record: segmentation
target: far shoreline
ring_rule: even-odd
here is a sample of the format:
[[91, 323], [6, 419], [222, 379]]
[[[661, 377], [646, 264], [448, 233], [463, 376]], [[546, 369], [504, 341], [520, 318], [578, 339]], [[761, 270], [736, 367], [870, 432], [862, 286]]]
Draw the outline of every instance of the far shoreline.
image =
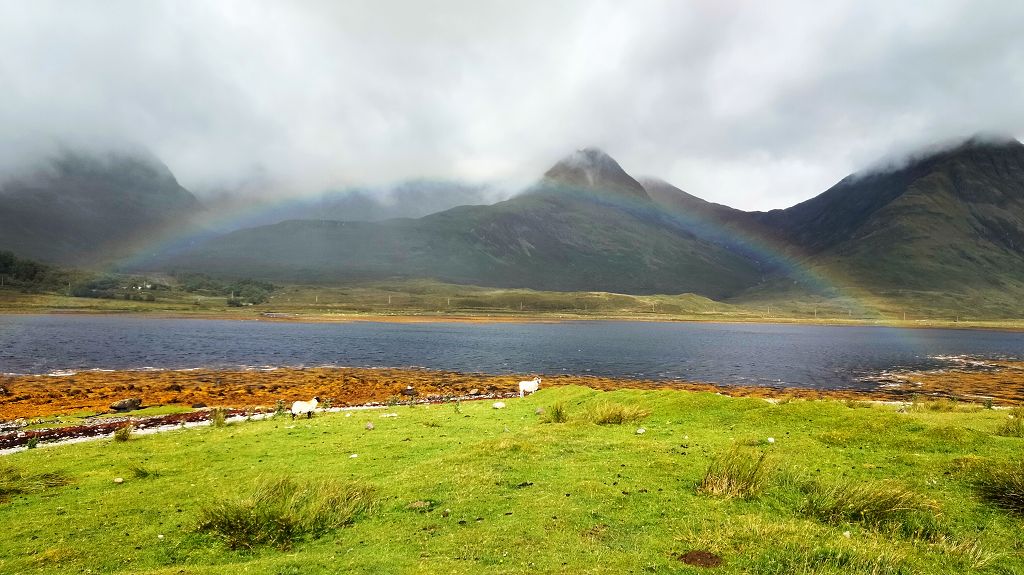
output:
[[738, 324], [765, 325], [795, 325], [833, 327], [882, 327], [900, 329], [931, 329], [1018, 332], [1024, 332], [1024, 321], [1015, 320], [967, 321], [933, 320], [892, 321], [887, 320], [826, 318], [818, 319], [794, 317], [732, 317], [712, 314], [708, 316], [634, 315], [520, 314], [497, 315], [467, 314], [399, 313], [395, 314], [371, 313], [306, 314], [268, 311], [256, 313], [219, 311], [204, 311], [188, 312], [169, 310], [103, 310], [57, 308], [53, 309], [0, 310], [0, 317], [47, 316], [130, 317], [153, 319], [180, 319], [318, 324], [323, 323], [380, 323], [413, 324], [448, 323], [471, 324], [536, 324], [601, 321], [612, 322], [675, 323]]

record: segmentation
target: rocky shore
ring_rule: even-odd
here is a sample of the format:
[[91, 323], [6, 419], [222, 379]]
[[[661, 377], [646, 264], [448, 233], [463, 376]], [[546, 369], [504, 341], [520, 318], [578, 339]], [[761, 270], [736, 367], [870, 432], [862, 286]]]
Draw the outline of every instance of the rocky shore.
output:
[[[21, 375], [0, 377], [0, 449], [21, 446], [33, 438], [42, 442], [108, 434], [129, 423], [138, 429], [203, 421], [209, 417], [208, 407], [225, 407], [230, 415], [266, 413], [290, 406], [292, 401], [319, 396], [323, 406], [343, 407], [482, 399], [516, 396], [518, 382], [528, 376], [473, 374], [416, 369], [326, 368], [233, 370], [101, 371], [65, 372], [52, 375]], [[723, 386], [697, 382], [635, 380], [569, 375], [544, 376], [543, 386], [578, 385], [606, 391], [618, 389], [672, 389], [776, 400], [801, 399], [824, 399], [890, 401], [911, 401], [943, 398], [988, 405], [1016, 405], [1024, 403], [1024, 362], [1002, 361], [954, 361], [948, 369], [883, 374], [866, 389], [817, 389], [747, 386]], [[84, 417], [154, 406], [174, 406], [192, 411], [141, 417], [129, 413], [113, 417]], [[61, 416], [78, 416], [70, 423], [59, 421]]]

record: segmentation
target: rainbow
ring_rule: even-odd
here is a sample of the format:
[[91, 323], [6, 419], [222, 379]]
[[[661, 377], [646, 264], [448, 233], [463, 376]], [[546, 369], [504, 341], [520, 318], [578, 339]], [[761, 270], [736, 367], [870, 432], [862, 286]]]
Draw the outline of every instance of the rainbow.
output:
[[[606, 193], [594, 189], [559, 186], [558, 193], [572, 194], [588, 201], [601, 203], [645, 219], [655, 219], [682, 230], [701, 230], [704, 237], [726, 238], [749, 256], [797, 283], [811, 293], [822, 294], [823, 300], [829, 300], [833, 308], [843, 307], [852, 318], [879, 318], [884, 310], [891, 309], [892, 305], [883, 298], [856, 287], [837, 271], [809, 265], [807, 258], [795, 253], [792, 247], [769, 237], [732, 226], [726, 226], [713, 219], [671, 209], [643, 198], [628, 197], [622, 194]], [[292, 213], [294, 208], [308, 205], [316, 193], [226, 210], [196, 226], [184, 229], [168, 228], [153, 234], [143, 242], [135, 245], [131, 255], [111, 263], [109, 267], [110, 271], [143, 269], [146, 261], [158, 254], [176, 253], [218, 234], [209, 230], [229, 230], [247, 227], [256, 222], [272, 220], [271, 215]], [[527, 189], [527, 195], [538, 188]], [[766, 319], [771, 312], [766, 308]]]

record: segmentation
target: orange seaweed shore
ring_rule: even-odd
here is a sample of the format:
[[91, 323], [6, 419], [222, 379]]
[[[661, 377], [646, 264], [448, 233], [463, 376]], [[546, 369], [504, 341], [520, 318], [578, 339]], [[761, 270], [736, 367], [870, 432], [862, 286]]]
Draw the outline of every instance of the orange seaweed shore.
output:
[[[289, 406], [292, 401], [317, 396], [338, 407], [390, 402], [508, 395], [518, 391], [517, 383], [526, 375], [487, 375], [415, 369], [336, 368], [282, 368], [270, 370], [86, 371], [61, 376], [23, 375], [0, 377], [0, 421], [81, 413], [110, 412], [112, 403], [126, 398], [139, 398], [144, 406], [180, 405], [186, 407], [198, 405], [231, 407], [240, 409], [273, 408], [280, 400]], [[921, 397], [944, 398], [1009, 405], [1024, 403], [1024, 362], [989, 363], [983, 370], [968, 368], [889, 374], [887, 381], [866, 390], [850, 389], [817, 389], [747, 386], [729, 386], [695, 382], [638, 380], [569, 375], [545, 376], [543, 386], [578, 385], [605, 391], [617, 389], [665, 389], [719, 393], [723, 395], [768, 398], [906, 401]]]

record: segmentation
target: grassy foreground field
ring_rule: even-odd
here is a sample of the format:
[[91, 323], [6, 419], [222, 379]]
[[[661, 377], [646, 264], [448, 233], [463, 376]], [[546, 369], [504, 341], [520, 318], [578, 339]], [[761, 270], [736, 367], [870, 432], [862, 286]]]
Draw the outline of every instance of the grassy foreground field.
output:
[[794, 401], [779, 403], [678, 391], [596, 391], [578, 386], [547, 389], [495, 411], [490, 401], [320, 414], [310, 420], [275, 419], [25, 451], [0, 458], [0, 572], [5, 573], [664, 573], [1024, 573], [1024, 532], [1020, 426], [1008, 425], [1007, 411], [940, 403], [903, 408], [854, 402]]

